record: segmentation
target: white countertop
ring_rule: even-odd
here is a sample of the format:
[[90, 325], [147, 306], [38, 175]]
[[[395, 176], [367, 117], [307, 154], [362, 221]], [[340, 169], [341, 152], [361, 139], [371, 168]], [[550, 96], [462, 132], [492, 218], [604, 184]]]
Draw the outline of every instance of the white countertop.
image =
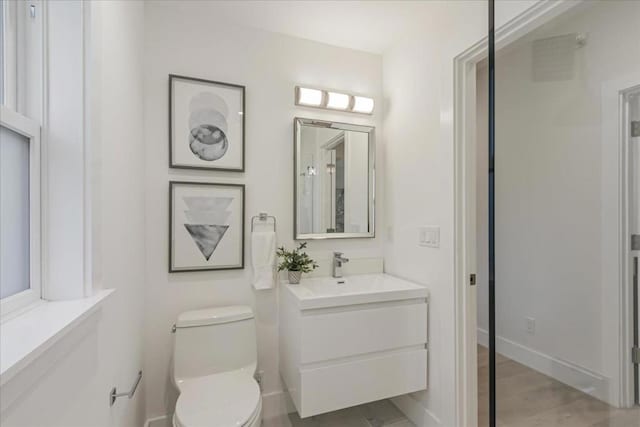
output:
[[304, 278], [299, 285], [285, 284], [285, 288], [296, 300], [299, 309], [310, 309], [331, 307], [421, 298], [428, 298], [428, 290], [423, 286], [385, 274], [351, 275], [338, 279], [332, 277], [312, 278]]

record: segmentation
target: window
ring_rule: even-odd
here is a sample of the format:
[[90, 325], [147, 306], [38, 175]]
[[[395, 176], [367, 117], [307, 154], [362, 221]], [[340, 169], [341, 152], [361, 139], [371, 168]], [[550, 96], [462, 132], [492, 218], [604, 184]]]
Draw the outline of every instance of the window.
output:
[[27, 60], [40, 53], [33, 50], [34, 31], [39, 31], [30, 2], [0, 0], [0, 111], [0, 315], [4, 316], [41, 298], [40, 229], [41, 218], [40, 205], [40, 138], [41, 132], [40, 123], [26, 115], [39, 109], [32, 96], [34, 84], [40, 88], [40, 82], [31, 82], [35, 65]]
[[0, 302], [3, 315], [40, 298], [40, 160], [40, 128], [38, 124], [2, 105], [0, 112]]

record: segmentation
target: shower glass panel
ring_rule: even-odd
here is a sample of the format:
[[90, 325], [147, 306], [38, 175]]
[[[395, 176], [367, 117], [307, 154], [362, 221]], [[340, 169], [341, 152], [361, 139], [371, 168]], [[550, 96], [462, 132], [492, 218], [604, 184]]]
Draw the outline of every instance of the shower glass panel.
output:
[[[638, 138], [633, 131], [638, 117], [637, 92], [640, 87], [640, 1], [580, 1], [535, 26], [527, 34], [495, 51], [495, 212], [496, 426], [640, 426], [640, 408], [635, 405], [634, 334], [638, 320], [634, 316], [634, 251], [632, 234], [639, 234], [638, 185]], [[478, 123], [487, 118], [487, 66], [478, 68]], [[486, 355], [489, 302], [479, 299], [479, 357]], [[488, 383], [487, 372], [480, 372], [479, 425], [491, 425], [482, 388]], [[479, 245], [478, 263], [487, 263], [487, 245]], [[478, 294], [487, 294], [487, 279], [479, 280]], [[479, 140], [486, 145], [487, 131], [479, 129]], [[497, 13], [508, 2], [497, 1]], [[487, 206], [477, 212], [486, 215]]]
[[[640, 85], [638, 87], [626, 93], [622, 104], [627, 114], [623, 122], [623, 126], [627, 126], [626, 133], [628, 140], [629, 169], [628, 173], [629, 179], [629, 205], [628, 210], [630, 215], [629, 220], [630, 250], [628, 261], [631, 266], [632, 296], [632, 314], [633, 320], [632, 331], [632, 344], [635, 352], [640, 352], [640, 341]], [[634, 403], [640, 406], [640, 364], [633, 362], [640, 362], [640, 354], [635, 354], [636, 361], [632, 360], [634, 381]]]

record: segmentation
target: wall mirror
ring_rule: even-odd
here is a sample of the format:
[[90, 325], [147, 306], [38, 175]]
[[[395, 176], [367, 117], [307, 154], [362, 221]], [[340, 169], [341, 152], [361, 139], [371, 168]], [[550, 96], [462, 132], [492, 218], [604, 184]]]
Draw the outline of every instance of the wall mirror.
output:
[[375, 158], [374, 127], [365, 126], [302, 118], [296, 118], [294, 125], [295, 140], [294, 191], [294, 234], [296, 239], [370, 238], [375, 236], [375, 211], [374, 207], [375, 191]]

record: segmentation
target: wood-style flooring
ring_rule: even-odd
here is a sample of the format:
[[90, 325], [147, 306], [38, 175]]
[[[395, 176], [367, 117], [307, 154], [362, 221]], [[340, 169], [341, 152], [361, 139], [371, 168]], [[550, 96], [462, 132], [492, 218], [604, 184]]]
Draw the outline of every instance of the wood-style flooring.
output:
[[303, 419], [300, 419], [297, 413], [293, 413], [263, 420], [262, 427], [415, 427], [389, 400], [384, 400], [320, 415]]
[[[610, 406], [603, 402], [501, 355], [496, 354], [497, 400], [497, 426], [502, 427], [640, 427], [640, 409], [618, 409]], [[488, 427], [488, 350], [484, 347], [478, 345], [478, 427]]]

